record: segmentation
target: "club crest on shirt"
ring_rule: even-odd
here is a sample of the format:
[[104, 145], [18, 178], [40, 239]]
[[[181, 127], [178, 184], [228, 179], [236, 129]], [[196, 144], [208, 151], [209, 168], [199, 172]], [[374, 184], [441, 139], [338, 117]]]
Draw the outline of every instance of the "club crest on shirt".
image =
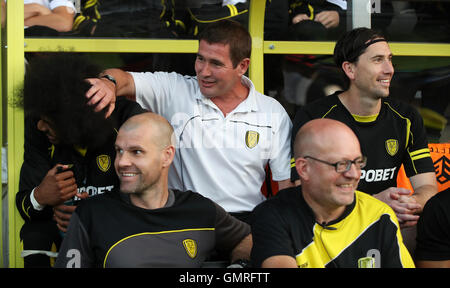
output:
[[189, 239], [184, 239], [182, 243], [189, 257], [193, 259], [194, 258], [197, 256], [197, 242], [196, 244], [195, 240]]
[[394, 156], [398, 151], [399, 146], [398, 144], [398, 140], [394, 139], [388, 139], [387, 141], [386, 139], [385, 145], [387, 153], [391, 156]]
[[102, 155], [97, 156], [96, 160], [98, 167], [101, 171], [106, 172], [108, 171], [111, 165], [111, 160], [109, 156], [107, 155], [102, 154]]
[[259, 140], [259, 133], [255, 131], [251, 131], [251, 130], [246, 132], [245, 139], [246, 146], [249, 148], [253, 148], [258, 144]]

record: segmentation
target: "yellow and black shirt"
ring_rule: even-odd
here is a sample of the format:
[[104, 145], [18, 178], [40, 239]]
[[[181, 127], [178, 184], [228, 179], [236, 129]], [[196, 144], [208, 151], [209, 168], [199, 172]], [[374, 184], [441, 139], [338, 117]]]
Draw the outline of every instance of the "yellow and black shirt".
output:
[[214, 250], [224, 253], [228, 253], [246, 236], [250, 233], [250, 228], [247, 223], [242, 222], [231, 216], [211, 200], [193, 192], [182, 192], [170, 189], [167, 204], [163, 208], [149, 210], [134, 206], [130, 201], [129, 195], [121, 193], [108, 193], [89, 198], [78, 206], [71, 218], [71, 222], [61, 247], [55, 266], [62, 268], [75, 268], [102, 267], [106, 268], [121, 267], [161, 267], [198, 268]]
[[271, 256], [286, 255], [295, 258], [299, 268], [317, 268], [321, 267], [332, 268], [383, 267], [415, 267], [412, 259], [403, 242], [397, 219], [394, 212], [389, 206], [369, 195], [356, 190], [354, 202], [347, 206], [345, 212], [337, 220], [324, 224], [317, 223], [313, 212], [304, 199], [302, 193], [301, 186], [280, 191], [275, 197], [271, 198], [257, 206], [254, 211], [254, 219], [252, 223], [253, 248], [251, 257], [254, 265], [259, 268], [263, 261]]
[[[357, 136], [360, 142], [363, 155], [368, 156], [367, 165], [362, 171], [358, 189], [371, 195], [376, 194], [388, 188], [397, 186], [396, 180], [399, 169], [403, 163], [408, 177], [427, 172], [435, 172], [429, 149], [422, 118], [416, 109], [396, 99], [389, 98], [383, 99], [380, 112], [376, 115], [365, 117], [351, 114], [340, 101], [338, 97], [339, 91], [335, 94], [322, 98], [303, 107], [297, 112], [293, 122], [292, 141], [292, 148], [298, 130], [309, 120], [320, 118], [328, 118], [338, 120], [349, 126]], [[298, 179], [294, 160], [291, 158], [291, 180]]]

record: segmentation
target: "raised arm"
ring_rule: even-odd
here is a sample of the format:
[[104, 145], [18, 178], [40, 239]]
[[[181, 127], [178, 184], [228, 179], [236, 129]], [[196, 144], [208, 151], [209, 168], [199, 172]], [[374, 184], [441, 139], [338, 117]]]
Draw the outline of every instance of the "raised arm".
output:
[[117, 96], [127, 96], [135, 99], [135, 87], [133, 78], [130, 73], [124, 71], [119, 69], [114, 68], [112, 69], [108, 69], [102, 72], [99, 76], [99, 78], [90, 78], [86, 80], [93, 86], [86, 92], [86, 97], [91, 100], [87, 103], [90, 105], [96, 105], [95, 111], [100, 111], [106, 107], [109, 106], [106, 116], [108, 118], [114, 109]]

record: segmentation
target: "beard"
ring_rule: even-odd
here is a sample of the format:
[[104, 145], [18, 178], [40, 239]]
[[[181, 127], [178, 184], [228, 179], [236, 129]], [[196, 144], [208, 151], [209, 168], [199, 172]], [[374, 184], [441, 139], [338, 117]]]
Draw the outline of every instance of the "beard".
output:
[[147, 191], [151, 190], [159, 180], [161, 176], [161, 173], [153, 174], [150, 178], [145, 179], [141, 173], [136, 175], [134, 180], [126, 179], [129, 178], [118, 173], [120, 181], [120, 191], [123, 193], [128, 194], [143, 195]]

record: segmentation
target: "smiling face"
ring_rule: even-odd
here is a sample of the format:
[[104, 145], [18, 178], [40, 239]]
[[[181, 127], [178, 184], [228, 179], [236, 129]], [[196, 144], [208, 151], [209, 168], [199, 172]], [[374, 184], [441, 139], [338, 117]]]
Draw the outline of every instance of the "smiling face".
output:
[[[352, 203], [354, 199], [354, 194], [359, 182], [361, 170], [352, 164], [350, 170], [343, 173], [337, 173], [334, 167], [311, 159], [307, 159], [310, 170], [311, 176], [308, 183], [313, 187], [316, 192], [309, 195], [313, 201], [325, 207], [331, 211], [348, 205]], [[343, 160], [352, 160], [361, 157], [361, 153], [356, 152], [359, 150], [352, 150], [356, 153], [331, 153], [322, 159], [326, 161], [332, 163]], [[317, 177], [313, 175], [321, 175], [321, 177]], [[344, 145], [348, 147], [350, 145]]]
[[383, 41], [372, 44], [368, 47], [364, 53], [359, 56], [358, 60], [354, 63], [349, 63], [351, 67], [346, 71], [347, 75], [350, 79], [353, 86], [360, 91], [362, 95], [368, 95], [375, 99], [385, 98], [385, 97], [389, 96], [389, 90], [391, 81], [394, 73], [394, 69], [392, 63], [392, 55], [388, 43]]
[[317, 211], [340, 211], [353, 202], [356, 188], [357, 189], [361, 173], [361, 169], [353, 163], [348, 171], [341, 173], [336, 172], [335, 167], [304, 156], [314, 157], [332, 163], [344, 160], [353, 160], [362, 156], [358, 139], [352, 131], [352, 130], [340, 122], [328, 119], [316, 119], [305, 124], [301, 129], [297, 137], [295, 145], [296, 155], [296, 168], [300, 176], [303, 188], [303, 195], [310, 206]]
[[239, 63], [234, 68], [230, 55], [230, 48], [228, 44], [214, 43], [213, 44], [209, 43], [202, 39], [199, 44], [199, 48], [195, 64], [195, 69], [200, 90], [203, 95], [208, 98], [219, 97], [224, 96], [232, 92], [234, 88], [240, 85], [242, 76], [246, 71], [248, 67], [248, 57]]
[[152, 141], [151, 137], [143, 137], [143, 135], [149, 135], [147, 129], [143, 126], [133, 129], [121, 129], [117, 135], [115, 147], [116, 151], [115, 168], [117, 174], [120, 180], [120, 189], [122, 193], [141, 194], [150, 189], [160, 181], [162, 170], [162, 157], [161, 148]]

